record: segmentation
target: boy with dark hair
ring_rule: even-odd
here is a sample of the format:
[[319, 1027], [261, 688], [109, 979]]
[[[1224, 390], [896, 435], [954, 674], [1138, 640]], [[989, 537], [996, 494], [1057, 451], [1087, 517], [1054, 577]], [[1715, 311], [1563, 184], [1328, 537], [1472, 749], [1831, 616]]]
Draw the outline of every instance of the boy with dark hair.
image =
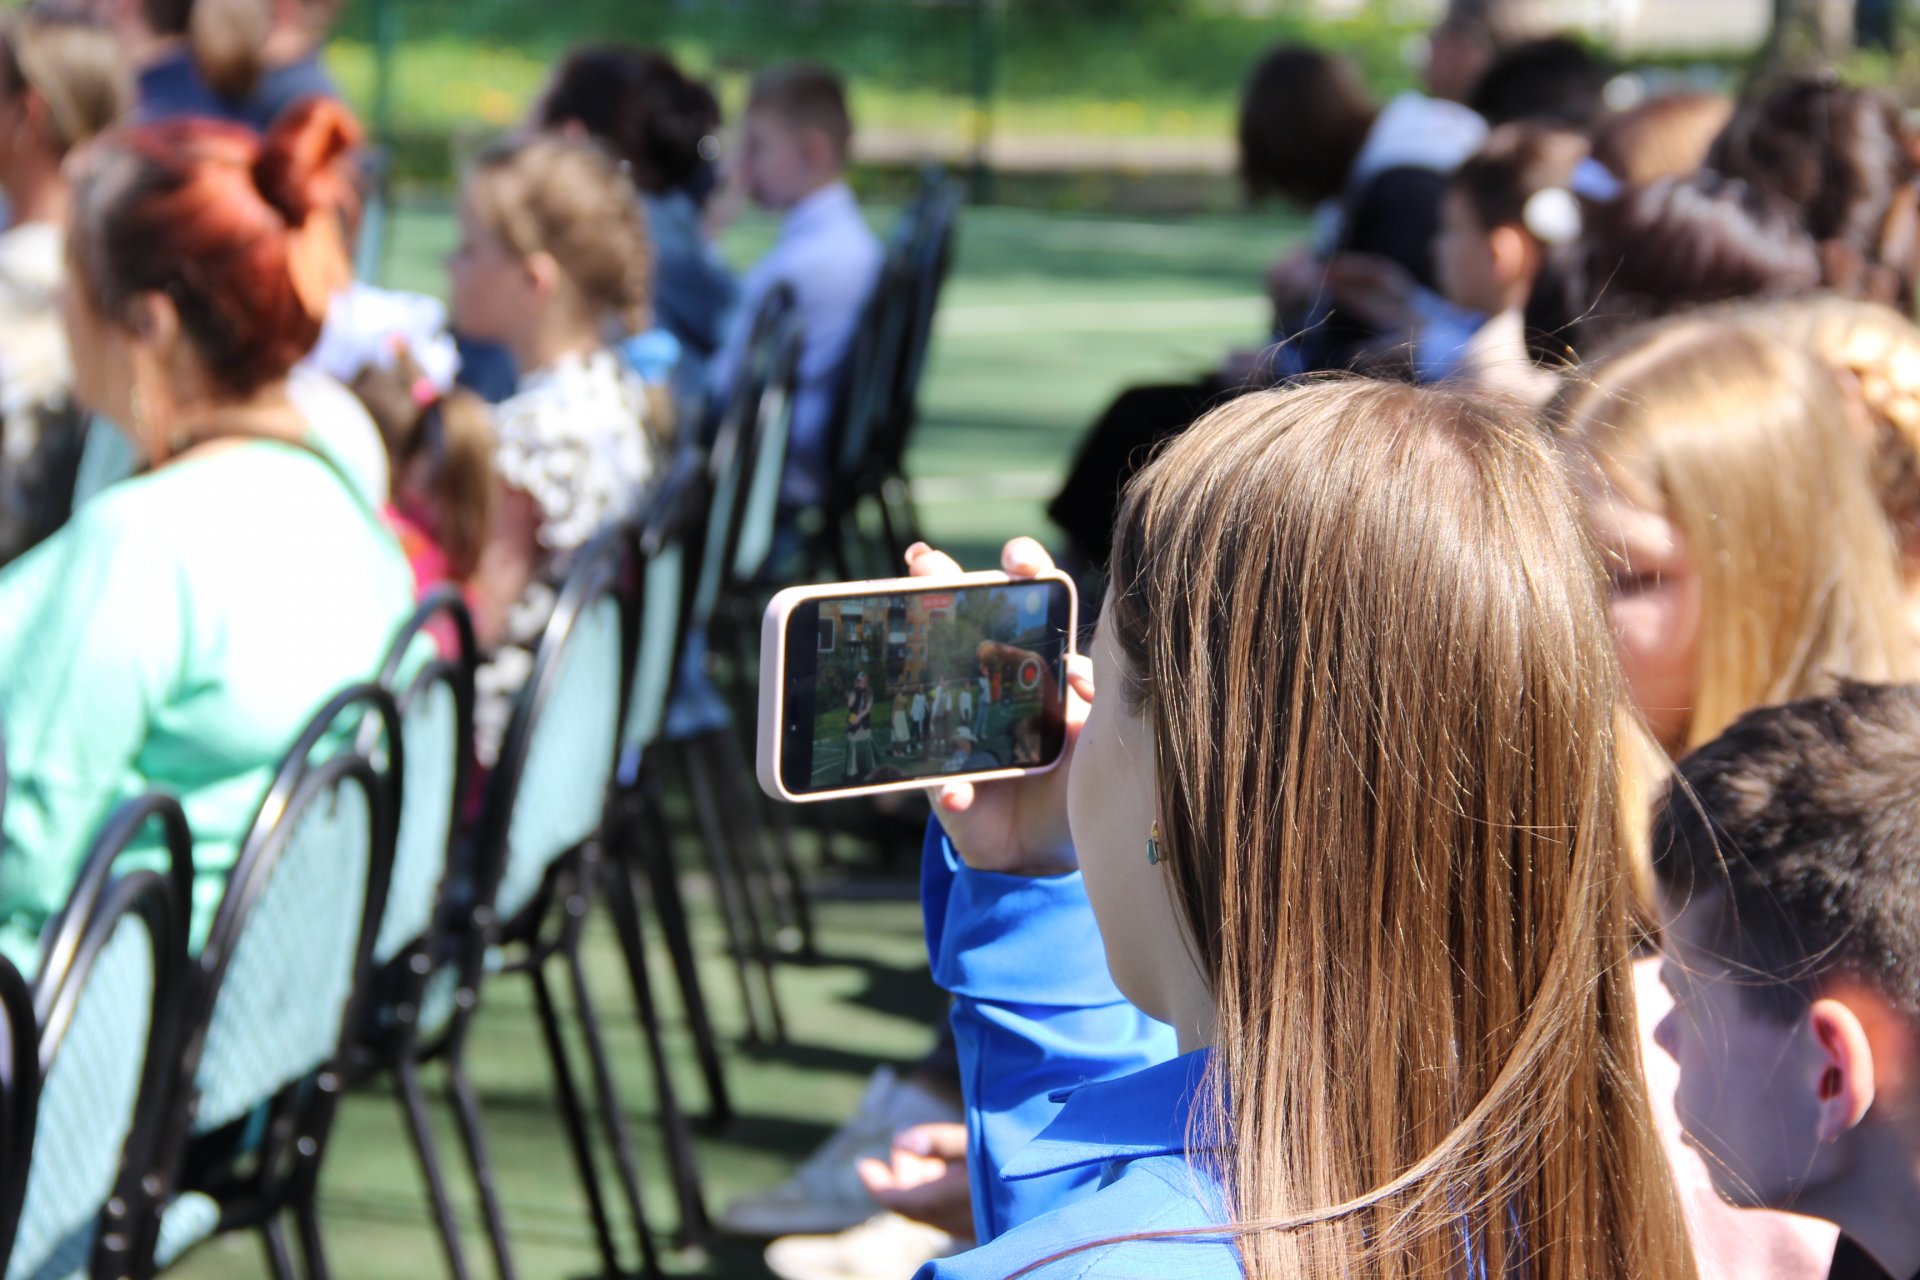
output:
[[744, 278], [739, 305], [709, 372], [710, 394], [723, 403], [743, 354], [755, 310], [774, 287], [784, 282], [794, 290], [803, 335], [782, 499], [790, 506], [810, 505], [824, 496], [828, 465], [826, 436], [841, 373], [859, 318], [879, 274], [883, 252], [844, 179], [853, 129], [842, 84], [831, 72], [811, 64], [795, 63], [768, 68], [755, 78], [742, 127], [738, 170], [747, 195], [758, 205], [784, 215], [777, 242]]
[[1655, 1037], [1680, 1065], [1676, 1106], [1690, 1142], [1702, 1150], [1721, 1194], [1738, 1205], [1790, 1210], [1829, 1220], [1844, 1232], [1833, 1276], [1920, 1275], [1920, 686], [1845, 685], [1837, 695], [1752, 712], [1687, 760], [1653, 831], [1666, 934], [1662, 977], [1676, 1000]]

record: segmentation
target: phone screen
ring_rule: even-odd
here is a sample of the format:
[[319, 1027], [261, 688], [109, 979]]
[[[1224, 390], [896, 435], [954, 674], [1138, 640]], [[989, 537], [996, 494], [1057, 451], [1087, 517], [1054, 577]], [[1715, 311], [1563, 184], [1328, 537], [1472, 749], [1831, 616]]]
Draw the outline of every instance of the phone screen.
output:
[[787, 790], [799, 796], [858, 786], [1042, 766], [1057, 760], [1064, 740], [1064, 661], [1070, 646], [1072, 603], [1068, 588], [1058, 580], [814, 599], [800, 603], [788, 618], [780, 773]]

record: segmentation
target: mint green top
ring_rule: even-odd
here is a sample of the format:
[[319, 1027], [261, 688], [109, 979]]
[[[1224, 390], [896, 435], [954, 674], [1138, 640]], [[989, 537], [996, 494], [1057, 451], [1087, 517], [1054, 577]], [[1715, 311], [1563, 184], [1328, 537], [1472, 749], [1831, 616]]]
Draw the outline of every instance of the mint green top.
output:
[[205, 936], [243, 837], [284, 753], [325, 700], [346, 684], [371, 677], [413, 605], [412, 574], [373, 502], [319, 457], [290, 445], [257, 440], [191, 458], [108, 488], [76, 513], [70, 525], [0, 573], [0, 707], [10, 784], [1, 821], [6, 841], [0, 860], [0, 950], [30, 965], [39, 932], [64, 903], [94, 837], [116, 804], [156, 787], [180, 797], [195, 837], [194, 948]]

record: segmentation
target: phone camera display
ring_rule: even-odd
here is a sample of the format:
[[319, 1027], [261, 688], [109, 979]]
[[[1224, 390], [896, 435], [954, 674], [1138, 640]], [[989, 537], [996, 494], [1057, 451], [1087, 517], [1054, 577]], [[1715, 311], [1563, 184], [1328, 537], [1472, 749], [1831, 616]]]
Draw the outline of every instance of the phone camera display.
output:
[[1066, 650], [1065, 591], [1056, 583], [1042, 581], [819, 600], [811, 617], [788, 634], [790, 643], [812, 643], [805, 679], [789, 683], [788, 704], [801, 718], [788, 729], [793, 738], [786, 778], [790, 789], [813, 792], [933, 777], [1039, 766], [1056, 758], [1064, 733], [1063, 659]]

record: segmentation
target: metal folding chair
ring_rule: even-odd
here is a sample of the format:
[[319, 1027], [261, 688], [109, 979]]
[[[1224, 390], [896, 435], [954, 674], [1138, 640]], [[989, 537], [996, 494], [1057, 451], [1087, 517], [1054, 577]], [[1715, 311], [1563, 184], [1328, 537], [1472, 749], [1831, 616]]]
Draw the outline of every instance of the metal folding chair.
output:
[[[154, 1166], [143, 1184], [143, 1250], [163, 1269], [203, 1239], [231, 1230], [258, 1230], [275, 1280], [297, 1274], [284, 1219], [294, 1217], [305, 1271], [316, 1280], [328, 1274], [317, 1214], [317, 1182], [368, 982], [392, 857], [395, 809], [405, 765], [398, 712], [386, 690], [364, 683], [339, 692], [315, 717], [283, 761], [242, 847], [208, 936], [188, 981], [177, 1075], [161, 1110], [165, 1126]], [[378, 720], [385, 774], [354, 745], [370, 716]]]
[[[68, 904], [43, 932], [34, 995], [40, 1078], [36, 1145], [6, 1280], [131, 1276], [137, 1268], [131, 1207], [139, 1195], [138, 1179], [151, 1166], [178, 1030], [179, 999], [187, 971], [192, 878], [191, 839], [183, 812], [170, 796], [151, 794], [123, 803], [109, 819], [85, 861]], [[121, 856], [155, 824], [167, 859], [164, 872], [128, 868]]]
[[[428, 596], [396, 636], [378, 680], [394, 699], [404, 746], [399, 812], [389, 889], [372, 953], [376, 976], [349, 1066], [354, 1085], [391, 1072], [429, 1195], [434, 1222], [454, 1280], [467, 1280], [469, 1273], [420, 1077], [422, 1065], [454, 1034], [454, 1011], [471, 1003], [482, 977], [486, 920], [469, 871], [458, 856], [463, 802], [469, 783], [474, 695], [472, 622], [457, 590], [445, 586]], [[491, 1170], [477, 1124], [478, 1103], [463, 1073], [449, 1087], [463, 1140], [471, 1148], [473, 1168]], [[490, 1225], [501, 1217], [490, 1176], [477, 1187]]]
[[[626, 570], [630, 533], [615, 527], [579, 552], [540, 642], [528, 682], [519, 695], [487, 793], [474, 862], [479, 898], [491, 903], [484, 940], [497, 955], [499, 972], [523, 974], [530, 982], [555, 1078], [557, 1096], [605, 1267], [610, 1274], [624, 1274], [594, 1162], [590, 1134], [547, 970], [550, 961], [564, 962], [587, 1048], [597, 1096], [614, 1144], [617, 1170], [646, 1273], [658, 1273], [658, 1253], [646, 1220], [630, 1132], [619, 1100], [580, 955], [581, 930], [604, 871], [598, 842], [614, 767], [628, 674], [627, 607], [619, 588]], [[470, 1004], [456, 1009], [453, 1032], [443, 1056], [466, 1092], [465, 1029], [475, 1010]], [[483, 1201], [501, 1275], [513, 1275], [504, 1221], [491, 1199]], [[483, 1187], [492, 1179], [478, 1144], [469, 1145]]]

